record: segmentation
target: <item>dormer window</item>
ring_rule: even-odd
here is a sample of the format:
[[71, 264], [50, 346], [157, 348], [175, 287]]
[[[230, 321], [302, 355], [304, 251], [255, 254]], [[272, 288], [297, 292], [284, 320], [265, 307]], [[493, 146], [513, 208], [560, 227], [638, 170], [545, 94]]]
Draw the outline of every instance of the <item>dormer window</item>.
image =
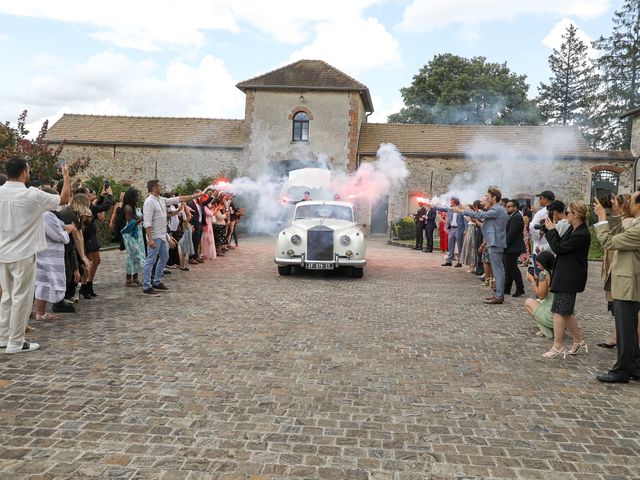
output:
[[309, 142], [309, 115], [302, 111], [296, 113], [293, 117], [292, 140], [294, 142]]

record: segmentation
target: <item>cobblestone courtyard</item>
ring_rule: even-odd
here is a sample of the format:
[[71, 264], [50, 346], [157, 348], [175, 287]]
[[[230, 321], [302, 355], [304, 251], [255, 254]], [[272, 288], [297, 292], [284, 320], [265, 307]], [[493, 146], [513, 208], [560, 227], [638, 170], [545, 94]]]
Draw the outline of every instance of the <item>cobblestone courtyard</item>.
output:
[[574, 358], [547, 360], [541, 357], [551, 342], [532, 336], [534, 326], [523, 311], [523, 299], [508, 299], [504, 306], [483, 305], [481, 301], [489, 292], [465, 269], [442, 268], [442, 255], [429, 255], [371, 240], [365, 277], [361, 280], [321, 273], [279, 277], [272, 260], [274, 240], [262, 238], [243, 241], [239, 250], [187, 272], [174, 271], [166, 280], [172, 291], [155, 298], [144, 297], [139, 289], [124, 288], [123, 255], [116, 251], [105, 252], [96, 283], [99, 299], [81, 302], [77, 312], [56, 323], [31, 322], [38, 330], [29, 337], [43, 346], [39, 352], [0, 356], [0, 479], [45, 478], [253, 479], [304, 478], [374, 480], [480, 478], [573, 479], [640, 478], [640, 383], [601, 386], [593, 376], [612, 365], [615, 353], [594, 346], [605, 338], [612, 323], [602, 299], [598, 264], [593, 264], [588, 292], [578, 297], [579, 320], [589, 343], [590, 352]]

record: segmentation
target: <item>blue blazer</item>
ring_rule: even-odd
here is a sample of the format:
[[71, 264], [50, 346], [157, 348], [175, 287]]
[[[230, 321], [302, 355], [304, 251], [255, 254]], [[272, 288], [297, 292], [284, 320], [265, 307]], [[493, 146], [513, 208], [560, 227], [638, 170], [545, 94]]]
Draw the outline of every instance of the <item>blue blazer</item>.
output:
[[475, 212], [471, 210], [464, 211], [464, 215], [473, 218], [484, 220], [482, 227], [482, 232], [485, 244], [491, 247], [506, 248], [506, 227], [509, 217], [505, 209], [497, 204], [486, 211], [479, 211]]

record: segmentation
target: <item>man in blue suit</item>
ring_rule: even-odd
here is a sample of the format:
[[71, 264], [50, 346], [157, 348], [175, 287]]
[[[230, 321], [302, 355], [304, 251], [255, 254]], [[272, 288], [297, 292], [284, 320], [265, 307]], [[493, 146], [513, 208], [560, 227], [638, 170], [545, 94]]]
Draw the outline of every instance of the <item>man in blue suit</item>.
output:
[[459, 207], [451, 207], [453, 212], [461, 213], [468, 217], [484, 220], [482, 231], [485, 244], [488, 250], [491, 267], [496, 281], [496, 290], [493, 296], [487, 298], [485, 303], [490, 304], [502, 304], [504, 301], [504, 296], [505, 274], [503, 262], [503, 252], [506, 247], [506, 227], [509, 217], [506, 211], [499, 203], [502, 197], [500, 190], [496, 188], [489, 188], [484, 199], [485, 206], [487, 207], [486, 211], [474, 211], [470, 209], [463, 209]]
[[455, 210], [455, 208], [460, 206], [460, 202], [458, 198], [452, 197], [450, 200], [450, 204], [451, 208], [447, 210], [447, 218], [446, 229], [448, 232], [448, 244], [449, 248], [446, 262], [441, 265], [444, 266], [452, 266], [452, 262], [456, 245], [458, 246], [458, 255], [455, 267], [461, 267], [462, 265], [460, 261], [465, 228], [465, 222], [461, 209]]

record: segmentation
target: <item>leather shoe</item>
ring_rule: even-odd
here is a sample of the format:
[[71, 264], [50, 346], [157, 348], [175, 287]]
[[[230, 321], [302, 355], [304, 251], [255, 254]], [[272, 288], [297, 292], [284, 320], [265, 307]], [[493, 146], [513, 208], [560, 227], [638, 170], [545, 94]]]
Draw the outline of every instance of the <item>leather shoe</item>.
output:
[[519, 297], [524, 295], [525, 293], [524, 291], [520, 291], [519, 293], [518, 291], [516, 292], [511, 296], [514, 297]]
[[500, 298], [494, 297], [493, 298], [484, 302], [486, 304], [503, 304], [504, 302], [504, 298]]
[[497, 298], [493, 295], [489, 297], [485, 297], [485, 300], [492, 300], [493, 298]]
[[446, 262], [442, 264], [440, 265], [442, 266], [452, 266], [452, 263]]
[[454, 266], [458, 268], [462, 267], [462, 264], [461, 263], [458, 263]]
[[606, 374], [599, 375], [596, 377], [598, 381], [605, 383], [629, 383], [629, 377], [622, 374], [615, 373], [611, 372], [607, 372]]

